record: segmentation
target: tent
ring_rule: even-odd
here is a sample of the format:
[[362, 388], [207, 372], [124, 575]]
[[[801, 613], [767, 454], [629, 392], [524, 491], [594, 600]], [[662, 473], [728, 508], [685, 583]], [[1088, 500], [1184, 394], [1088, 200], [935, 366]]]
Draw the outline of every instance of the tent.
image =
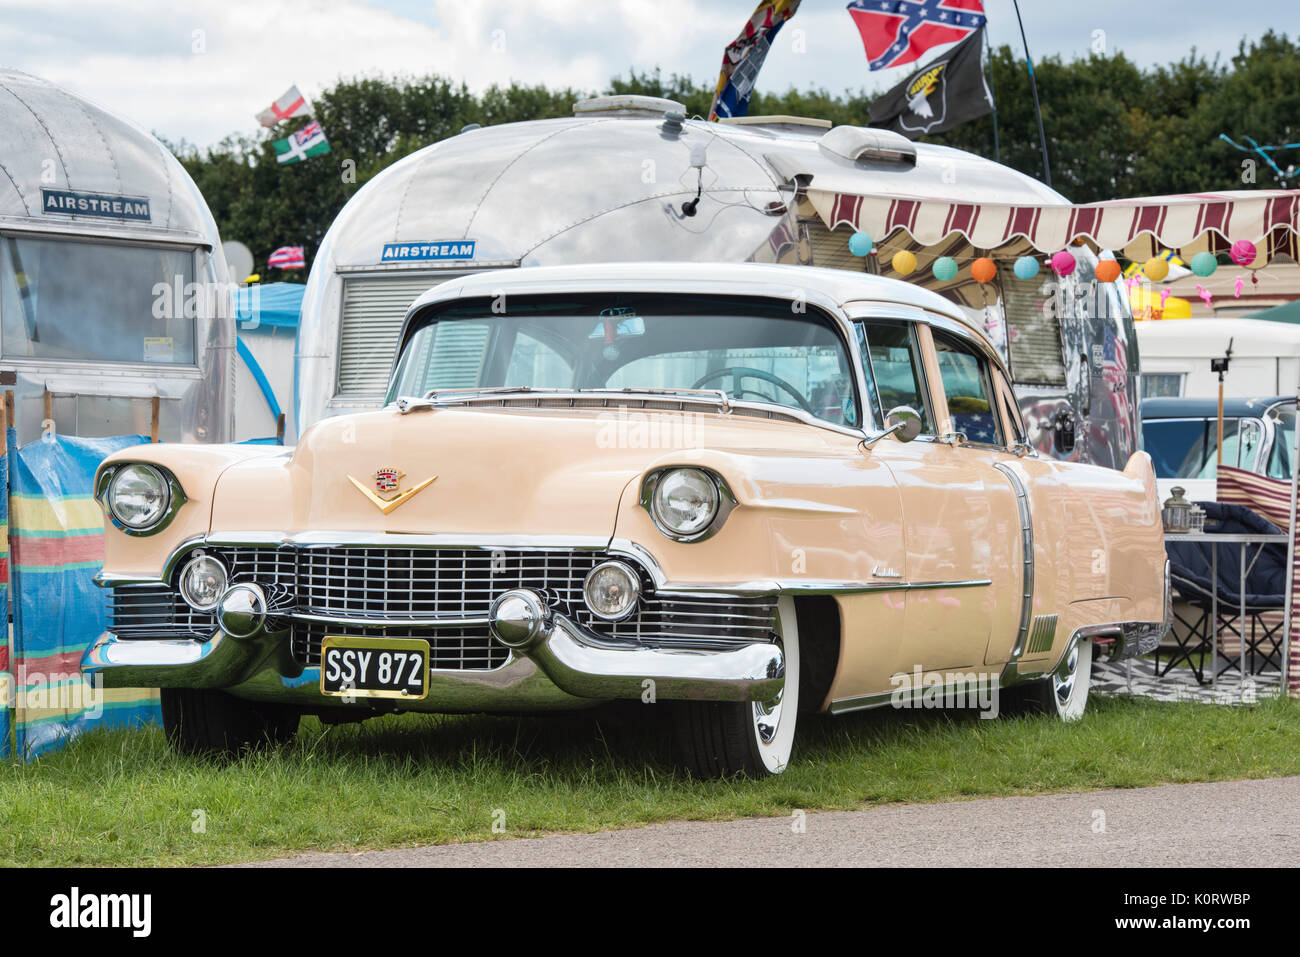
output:
[[1300, 299], [1270, 308], [1257, 313], [1251, 314], [1248, 318], [1260, 319], [1277, 322], [1300, 323]]

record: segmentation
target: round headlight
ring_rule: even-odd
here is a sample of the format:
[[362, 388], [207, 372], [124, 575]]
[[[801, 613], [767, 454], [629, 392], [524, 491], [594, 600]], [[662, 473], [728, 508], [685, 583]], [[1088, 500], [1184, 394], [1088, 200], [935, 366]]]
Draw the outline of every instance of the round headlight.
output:
[[113, 516], [117, 521], [131, 529], [142, 530], [150, 528], [162, 519], [170, 503], [170, 488], [164, 475], [155, 467], [143, 464], [133, 464], [121, 468], [113, 477], [107, 493], [107, 503]]
[[656, 484], [651, 504], [655, 520], [670, 534], [686, 537], [700, 533], [707, 529], [716, 516], [719, 508], [719, 491], [713, 479], [704, 471], [694, 468], [678, 468], [663, 473]]
[[196, 610], [204, 612], [213, 610], [218, 604], [227, 587], [228, 578], [226, 569], [219, 560], [207, 555], [200, 555], [190, 560], [183, 568], [180, 576], [179, 585], [181, 594], [186, 603]]
[[631, 567], [620, 561], [607, 561], [596, 566], [586, 577], [583, 588], [584, 599], [590, 611], [602, 620], [615, 621], [628, 617], [635, 609], [641, 588], [639, 577]]

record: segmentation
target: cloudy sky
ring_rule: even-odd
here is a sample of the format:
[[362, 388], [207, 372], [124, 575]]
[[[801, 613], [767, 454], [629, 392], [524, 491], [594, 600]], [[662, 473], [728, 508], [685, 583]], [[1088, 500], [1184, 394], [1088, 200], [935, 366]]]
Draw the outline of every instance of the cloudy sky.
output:
[[[438, 72], [464, 81], [475, 90], [512, 80], [598, 90], [615, 74], [656, 67], [714, 82], [723, 48], [737, 33], [756, 0], [181, 0], [0, 0], [0, 65], [36, 74], [77, 91], [167, 137], [208, 146], [229, 132], [255, 132], [254, 115], [295, 81], [308, 96], [344, 75]], [[1241, 39], [1295, 24], [1295, 0], [1256, 0], [1235, 4], [1214, 0], [1184, 0], [1167, 4], [1134, 3], [1130, 0], [1020, 0], [1033, 56], [1084, 56], [1095, 42], [1122, 51], [1142, 65], [1177, 60], [1193, 47], [1204, 54], [1230, 56]], [[843, 0], [804, 0], [798, 15], [783, 30], [759, 80], [762, 88], [810, 87], [884, 90], [898, 79], [891, 70], [868, 75], [861, 43]], [[992, 42], [1022, 49], [1011, 0], [985, 0]]]

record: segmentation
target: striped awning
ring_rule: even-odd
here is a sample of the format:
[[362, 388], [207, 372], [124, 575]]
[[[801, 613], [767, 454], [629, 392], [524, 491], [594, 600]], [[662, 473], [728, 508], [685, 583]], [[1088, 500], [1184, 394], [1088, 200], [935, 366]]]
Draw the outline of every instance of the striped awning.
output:
[[1260, 252], [1252, 267], [1259, 267], [1282, 255], [1296, 261], [1300, 233], [1300, 190], [1229, 191], [1115, 200], [1089, 204], [1017, 205], [895, 195], [859, 195], [810, 188], [806, 194], [820, 217], [831, 230], [845, 224], [881, 240], [901, 229], [923, 246], [937, 245], [956, 232], [978, 249], [994, 250], [1023, 240], [1045, 254], [1079, 243], [1122, 252], [1129, 258], [1140, 262], [1162, 249], [1173, 249], [1185, 258], [1201, 251], [1226, 252], [1233, 241], [1250, 240]]

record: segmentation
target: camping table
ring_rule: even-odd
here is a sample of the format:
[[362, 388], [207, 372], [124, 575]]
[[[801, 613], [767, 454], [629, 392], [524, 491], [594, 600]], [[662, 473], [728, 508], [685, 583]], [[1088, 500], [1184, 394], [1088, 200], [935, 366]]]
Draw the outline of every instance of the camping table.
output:
[[[1240, 633], [1239, 694], [1244, 694], [1246, 646], [1245, 581], [1264, 544], [1288, 544], [1289, 536], [1285, 534], [1185, 532], [1173, 533], [1166, 532], [1165, 542], [1209, 542], [1211, 549], [1211, 614], [1212, 636], [1211, 687], [1216, 686], [1219, 640], [1217, 577], [1217, 553], [1219, 544], [1237, 544], [1240, 549], [1239, 619], [1238, 628]], [[1281, 660], [1285, 662], [1290, 649], [1290, 619], [1288, 614], [1284, 627]], [[1248, 567], [1246, 560], [1247, 547], [1252, 545], [1256, 546], [1255, 556]]]

